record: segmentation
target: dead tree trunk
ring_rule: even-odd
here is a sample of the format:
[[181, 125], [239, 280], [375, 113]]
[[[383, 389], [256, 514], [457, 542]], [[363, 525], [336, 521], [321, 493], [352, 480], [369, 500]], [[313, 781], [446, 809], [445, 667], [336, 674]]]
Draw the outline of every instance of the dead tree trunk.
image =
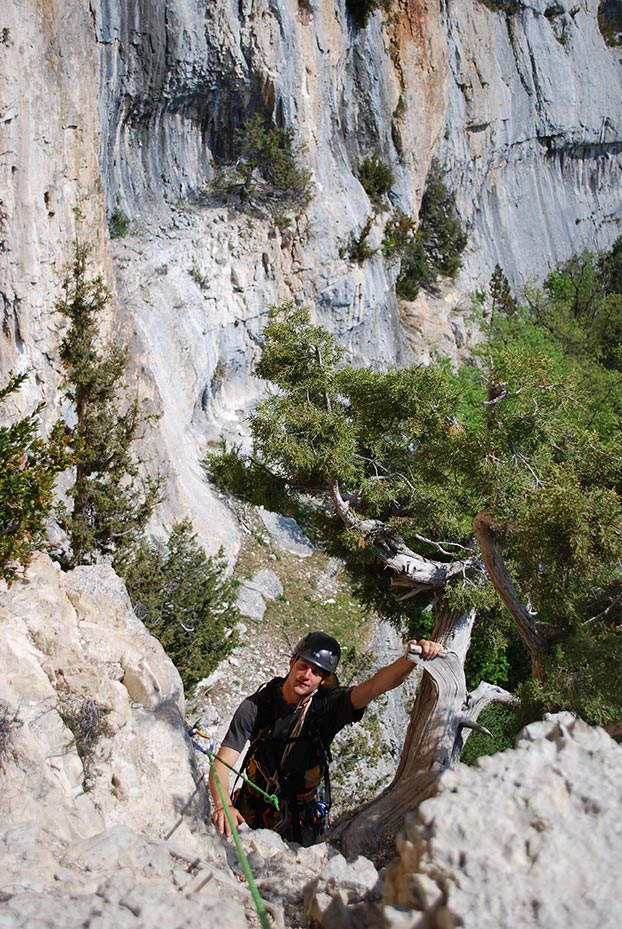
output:
[[391, 784], [376, 798], [354, 811], [346, 813], [335, 823], [327, 839], [337, 845], [347, 857], [375, 853], [391, 844], [402, 826], [405, 815], [432, 794], [439, 776], [459, 754], [466, 737], [464, 730], [481, 729], [476, 722], [477, 715], [491, 701], [513, 699], [502, 689], [487, 685], [479, 686], [475, 700], [467, 695], [464, 671], [464, 660], [468, 651], [475, 612], [459, 613], [452, 610], [441, 600], [437, 605], [433, 638], [446, 646], [446, 655], [431, 661], [419, 661], [423, 672], [396, 774]]
[[512, 617], [531, 658], [532, 673], [535, 679], [542, 678], [544, 661], [549, 642], [541, 633], [533, 616], [519, 597], [504, 559], [500, 540], [503, 528], [496, 523], [490, 513], [483, 511], [477, 515], [474, 521], [474, 531], [488, 575], [500, 598]]
[[402, 599], [424, 590], [438, 590], [433, 638], [445, 646], [447, 655], [430, 661], [419, 661], [423, 672], [394, 780], [380, 795], [361, 807], [340, 817], [328, 834], [327, 839], [340, 847], [347, 856], [376, 853], [393, 842], [406, 814], [430, 796], [441, 773], [458, 757], [470, 730], [481, 729], [476, 720], [482, 709], [491, 702], [512, 702], [512, 696], [500, 688], [482, 684], [473, 695], [467, 695], [464, 671], [464, 662], [469, 648], [475, 612], [461, 613], [451, 609], [443, 599], [442, 592], [448, 585], [482, 570], [481, 562], [474, 554], [461, 560], [439, 561], [425, 558], [413, 551], [381, 522], [361, 519], [343, 498], [335, 481], [330, 490], [336, 512], [347, 527], [369, 541], [381, 560], [394, 574], [392, 584], [403, 589]]

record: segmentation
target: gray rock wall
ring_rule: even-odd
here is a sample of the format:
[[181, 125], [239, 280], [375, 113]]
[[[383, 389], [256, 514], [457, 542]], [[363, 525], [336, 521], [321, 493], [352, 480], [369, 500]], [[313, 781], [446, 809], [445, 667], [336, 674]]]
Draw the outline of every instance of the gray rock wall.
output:
[[461, 214], [469, 228], [469, 254], [465, 264], [464, 280], [476, 284], [498, 261], [513, 284], [537, 280], [556, 263], [584, 249], [605, 249], [622, 233], [619, 188], [622, 159], [622, 71], [619, 48], [606, 46], [597, 22], [598, 0], [550, 2], [538, 0], [503, 5], [515, 12], [493, 12], [479, 0], [447, 1], [442, 6], [448, 45], [451, 79], [446, 128], [439, 142], [438, 155], [450, 167]]
[[[585, 929], [616, 929], [622, 918], [622, 907], [618, 890], [618, 861], [622, 845], [617, 813], [622, 795], [622, 749], [603, 730], [589, 727], [566, 713], [529, 725], [518, 738], [516, 749], [481, 759], [476, 768], [461, 766], [441, 777], [438, 796], [424, 802], [416, 813], [407, 818], [404, 833], [398, 841], [399, 859], [390, 870], [383, 891], [386, 927], [427, 925], [431, 929], [460, 925], [467, 929], [526, 929], [540, 927], [556, 929], [579, 925]], [[402, 908], [418, 909], [426, 922], [399, 922]]]
[[[22, 409], [44, 397], [48, 422], [59, 411], [58, 319], [53, 312], [61, 269], [70, 256], [75, 232], [94, 245], [94, 270], [103, 270], [116, 298], [101, 326], [131, 346], [130, 384], [162, 414], [140, 451], [167, 479], [169, 495], [154, 530], [188, 514], [210, 552], [222, 545], [233, 559], [239, 533], [228, 511], [206, 482], [200, 461], [220, 435], [245, 441], [247, 411], [264, 387], [252, 376], [269, 305], [290, 298], [308, 304], [316, 318], [334, 330], [352, 362], [380, 366], [427, 358], [437, 348], [456, 358], [472, 337], [463, 318], [471, 289], [484, 289], [497, 261], [513, 282], [545, 273], [552, 263], [586, 247], [606, 247], [619, 233], [621, 78], [619, 52], [606, 46], [596, 23], [597, 0], [572, 3], [521, 2], [493, 13], [481, 0], [395, 2], [389, 14], [375, 13], [364, 30], [354, 28], [343, 0], [211, 0], [127, 0], [7, 1], [0, 19], [0, 173], [0, 367], [33, 370], [21, 397]], [[375, 151], [395, 170], [392, 204], [416, 215], [433, 153], [448, 165], [470, 241], [464, 271], [456, 286], [398, 307], [394, 295], [395, 269], [378, 253], [361, 265], [343, 258], [343, 244], [360, 230], [373, 209], [355, 174], [360, 159]], [[256, 111], [292, 127], [305, 150], [314, 196], [305, 214], [292, 215], [291, 228], [236, 210], [213, 195], [214, 159], [231, 156], [234, 129]], [[129, 235], [110, 242], [105, 218], [118, 208], [130, 219]], [[379, 248], [386, 211], [373, 223], [368, 244]], [[78, 205], [85, 216], [77, 228], [73, 210]]]

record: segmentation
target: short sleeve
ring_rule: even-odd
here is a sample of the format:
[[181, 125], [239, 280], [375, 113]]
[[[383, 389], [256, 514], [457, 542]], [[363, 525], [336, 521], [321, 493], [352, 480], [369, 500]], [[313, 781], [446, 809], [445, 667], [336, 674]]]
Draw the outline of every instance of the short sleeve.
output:
[[322, 736], [328, 745], [337, 733], [348, 724], [360, 722], [366, 710], [353, 708], [350, 695], [353, 688], [349, 687], [338, 687], [322, 695], [319, 701], [314, 715]]
[[220, 746], [223, 747], [229, 747], [241, 753], [253, 734], [253, 730], [257, 716], [257, 704], [253, 701], [252, 697], [246, 697], [242, 702], [234, 714], [233, 718]]

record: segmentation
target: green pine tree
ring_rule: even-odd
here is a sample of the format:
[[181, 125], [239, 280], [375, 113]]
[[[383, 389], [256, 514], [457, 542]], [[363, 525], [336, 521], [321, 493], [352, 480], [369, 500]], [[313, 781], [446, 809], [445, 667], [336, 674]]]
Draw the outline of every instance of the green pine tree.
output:
[[117, 566], [126, 583], [136, 614], [159, 640], [178, 669], [187, 691], [208, 674], [230, 653], [237, 641], [236, 626], [240, 617], [236, 606], [234, 585], [225, 575], [226, 565], [222, 551], [215, 557], [208, 557], [198, 542], [189, 520], [183, 520], [174, 526], [166, 542], [145, 539]]
[[467, 237], [462, 228], [456, 209], [455, 194], [448, 189], [444, 182], [441, 166], [437, 159], [433, 159], [428, 173], [420, 210], [420, 230], [431, 273], [435, 276], [453, 277], [461, 267], [463, 252], [467, 244]]
[[69, 503], [59, 507], [59, 520], [69, 535], [71, 551], [66, 564], [71, 567], [91, 561], [97, 553], [113, 555], [136, 543], [161, 496], [159, 479], [139, 480], [139, 463], [131, 448], [149, 419], [137, 398], [130, 398], [124, 378], [128, 360], [127, 350], [117, 342], [101, 345], [99, 330], [103, 313], [112, 297], [101, 276], [89, 277], [89, 247], [76, 241], [73, 260], [66, 269], [63, 281], [63, 296], [57, 301], [56, 310], [69, 322], [60, 343], [60, 356], [65, 372], [64, 386], [66, 395], [73, 405], [77, 421], [73, 430], [76, 452], [75, 482], [69, 492]]
[[492, 302], [492, 314], [500, 312], [506, 316], [511, 316], [517, 311], [517, 304], [512, 295], [509, 282], [500, 265], [496, 264], [490, 280], [489, 290]]

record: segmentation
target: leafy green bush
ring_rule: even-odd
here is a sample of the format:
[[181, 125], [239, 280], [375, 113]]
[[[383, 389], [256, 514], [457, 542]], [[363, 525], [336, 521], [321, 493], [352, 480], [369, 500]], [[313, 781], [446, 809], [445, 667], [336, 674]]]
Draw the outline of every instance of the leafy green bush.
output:
[[492, 313], [499, 312], [503, 313], [506, 317], [510, 317], [516, 312], [518, 307], [516, 301], [512, 295], [509, 282], [499, 264], [496, 264], [490, 281], [489, 290], [492, 302]]
[[359, 234], [352, 232], [346, 245], [340, 249], [340, 253], [341, 257], [347, 257], [351, 261], [361, 264], [373, 256], [377, 251], [369, 245], [368, 238], [375, 218], [371, 215], [366, 218], [366, 220]]
[[136, 614], [159, 640], [179, 671], [187, 691], [208, 674], [230, 653], [237, 641], [236, 625], [240, 617], [235, 602], [234, 584], [225, 576], [226, 562], [221, 551], [216, 557], [208, 557], [198, 542], [189, 520], [185, 519], [174, 526], [166, 542], [143, 539], [118, 566], [118, 571], [124, 579]]
[[622, 719], [622, 686], [619, 669], [622, 665], [622, 636], [614, 615], [608, 620], [601, 618], [596, 628], [582, 627], [583, 617], [572, 631], [568, 632], [565, 638], [553, 647], [548, 663], [546, 677], [540, 681], [532, 679], [522, 683], [518, 690], [522, 706], [521, 718], [528, 720], [541, 718], [544, 712], [572, 711], [591, 724], [605, 726]]
[[[7, 426], [0, 426], [0, 577], [9, 583], [15, 578], [20, 567], [24, 568], [29, 564], [33, 554], [45, 539], [45, 524], [53, 506], [53, 491], [56, 475], [71, 465], [67, 431], [60, 423], [55, 426], [48, 441], [39, 437], [38, 406], [33, 413]], [[27, 375], [10, 375], [7, 385], [0, 389], [0, 404], [21, 387]]]
[[392, 188], [394, 181], [394, 175], [390, 166], [383, 162], [377, 153], [366, 157], [359, 165], [357, 173], [358, 179], [374, 205], [380, 207], [384, 198]]
[[195, 263], [190, 268], [188, 272], [192, 279], [203, 292], [209, 288], [209, 277], [203, 272], [200, 269]]
[[222, 489], [233, 495], [256, 505], [283, 512], [288, 510], [292, 502], [291, 491], [263, 465], [257, 457], [242, 455], [240, 446], [229, 446], [221, 439], [219, 450], [208, 455], [203, 465], [209, 477]]
[[480, 3], [493, 12], [497, 13], [502, 12], [508, 15], [514, 15], [521, 10], [521, 3], [517, 2], [517, 0], [479, 0]]
[[399, 209], [395, 210], [385, 227], [382, 244], [384, 257], [400, 259], [400, 269], [396, 284], [396, 294], [406, 300], [414, 300], [422, 286], [429, 285], [439, 276], [454, 277], [461, 265], [461, 256], [468, 240], [462, 230], [455, 206], [455, 197], [443, 183], [441, 169], [437, 160], [433, 160], [427, 179], [421, 206], [418, 229], [415, 220]]
[[129, 219], [117, 205], [109, 216], [108, 220], [109, 232], [111, 239], [114, 239], [123, 237], [128, 233], [130, 221]]
[[382, 252], [388, 259], [395, 258], [400, 259], [400, 270], [396, 283], [396, 294], [406, 300], [415, 300], [421, 285], [429, 279], [429, 272], [427, 259], [421, 235], [417, 232], [416, 221], [401, 210], [397, 209], [387, 223], [385, 227], [382, 244]]
[[455, 204], [455, 194], [448, 189], [444, 183], [441, 166], [437, 159], [433, 159], [426, 181], [419, 218], [421, 234], [431, 276], [440, 276], [453, 277], [461, 267], [461, 257], [467, 243], [467, 237], [461, 227]]
[[386, 258], [402, 258], [414, 247], [417, 237], [417, 224], [413, 218], [398, 208], [393, 213], [385, 225], [382, 243], [382, 252]]

